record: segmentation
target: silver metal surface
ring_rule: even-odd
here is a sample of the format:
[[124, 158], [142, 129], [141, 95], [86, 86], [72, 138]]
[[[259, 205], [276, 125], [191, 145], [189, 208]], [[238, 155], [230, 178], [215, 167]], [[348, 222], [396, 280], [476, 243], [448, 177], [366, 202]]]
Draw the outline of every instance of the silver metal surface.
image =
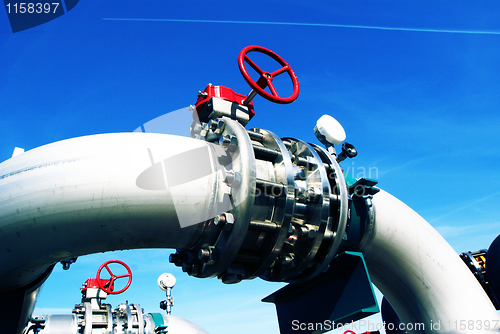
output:
[[[218, 198], [227, 196], [231, 205], [207, 224], [208, 237], [204, 239], [204, 247], [198, 250], [178, 249], [170, 260], [189, 274], [198, 277], [209, 277], [218, 276], [225, 283], [235, 283], [245, 279], [260, 277], [266, 280], [292, 282], [310, 279], [323, 272], [340, 248], [346, 228], [349, 202], [345, 182], [340, 168], [334, 158], [324, 149], [292, 138], [280, 139], [270, 131], [259, 129], [246, 130], [237, 122], [227, 118], [215, 118], [206, 123], [201, 123], [199, 127], [206, 130], [193, 134], [195, 138], [211, 142], [215, 151], [224, 150], [226, 156], [219, 155], [219, 161], [226, 159], [221, 178], [225, 184], [218, 183]], [[215, 133], [221, 122], [225, 123], [223, 132]]]
[[[329, 176], [331, 192], [336, 197], [336, 201], [331, 201], [330, 206], [332, 214], [328, 227], [329, 231], [333, 232], [330, 246], [324, 260], [317, 265], [313, 276], [315, 276], [324, 271], [329, 265], [332, 259], [337, 255], [342, 243], [344, 235], [347, 229], [349, 204], [348, 193], [342, 170], [336, 161], [335, 157], [323, 148], [317, 145], [310, 144], [316, 149], [322, 160], [329, 168]], [[336, 214], [339, 216], [334, 216]]]
[[40, 331], [40, 334], [78, 334], [79, 328], [76, 315], [69, 314], [67, 315], [43, 315], [38, 317], [45, 319], [45, 325], [44, 329]]
[[[258, 242], [261, 242], [258, 252], [261, 262], [256, 266], [253, 272], [245, 273], [248, 279], [264, 275], [275, 261], [280, 253], [291, 228], [295, 194], [294, 184], [293, 167], [290, 154], [282, 141], [272, 132], [261, 129], [253, 129], [248, 131], [250, 136], [254, 142], [253, 147], [263, 147], [273, 150], [278, 153], [273, 161], [258, 160], [257, 164], [262, 168], [257, 170], [259, 180], [264, 184], [264, 179], [271, 183], [270, 188], [278, 191], [271, 191], [269, 196], [265, 196], [266, 186], [259, 188], [261, 196], [256, 196], [254, 203], [254, 213], [252, 219], [255, 223], [254, 226], [271, 225], [277, 226], [277, 229], [271, 229], [271, 233], [265, 233], [267, 228], [264, 229], [256, 227], [255, 230], [259, 231]], [[261, 240], [265, 238], [265, 242]]]
[[[86, 322], [78, 321], [78, 315], [39, 315], [38, 318], [44, 320], [44, 325], [43, 329], [39, 330], [38, 334], [84, 334], [88, 333], [95, 334], [157, 334], [156, 325], [151, 314], [145, 314], [140, 306], [141, 305], [124, 303], [119, 305], [115, 310], [109, 313], [106, 311], [112, 309], [109, 304], [104, 305], [102, 310], [90, 309], [86, 306], [82, 307], [84, 319], [91, 319], [95, 317], [94, 321]], [[163, 320], [163, 324], [167, 329], [169, 334], [209, 334], [203, 328], [185, 319], [171, 315], [157, 314]], [[107, 314], [105, 316], [107, 323], [96, 321], [95, 319], [101, 319], [103, 314]], [[30, 330], [24, 334], [34, 334], [34, 330]], [[106, 312], [101, 314], [102, 311]]]

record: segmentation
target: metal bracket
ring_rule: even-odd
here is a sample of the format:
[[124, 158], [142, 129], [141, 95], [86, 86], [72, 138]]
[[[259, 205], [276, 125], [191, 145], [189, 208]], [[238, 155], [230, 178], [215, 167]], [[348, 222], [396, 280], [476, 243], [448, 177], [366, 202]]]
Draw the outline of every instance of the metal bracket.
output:
[[168, 332], [168, 328], [167, 330], [168, 326], [166, 325], [160, 325], [155, 328], [155, 333], [160, 334], [167, 334]]
[[32, 330], [33, 334], [38, 334], [41, 329], [42, 331], [45, 327], [45, 324], [46, 320], [42, 318], [31, 318], [30, 321], [32, 324], [32, 326], [28, 329], [26, 333], [28, 333]]

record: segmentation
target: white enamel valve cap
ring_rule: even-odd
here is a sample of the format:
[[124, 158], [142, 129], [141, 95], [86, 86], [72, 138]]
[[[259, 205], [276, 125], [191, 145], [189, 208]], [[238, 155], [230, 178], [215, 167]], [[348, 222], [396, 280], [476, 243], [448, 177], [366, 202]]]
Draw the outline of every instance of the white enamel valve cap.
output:
[[329, 115], [322, 115], [317, 121], [314, 131], [316, 135], [321, 142], [326, 145], [327, 144], [323, 142], [326, 140], [329, 144], [334, 145], [340, 144], [342, 142], [346, 139], [346, 134], [344, 129], [340, 123], [336, 119]]

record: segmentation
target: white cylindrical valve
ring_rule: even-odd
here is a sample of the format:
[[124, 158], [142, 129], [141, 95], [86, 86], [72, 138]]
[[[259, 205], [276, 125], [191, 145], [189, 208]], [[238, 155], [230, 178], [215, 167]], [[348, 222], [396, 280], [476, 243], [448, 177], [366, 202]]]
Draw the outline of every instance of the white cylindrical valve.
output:
[[346, 134], [344, 129], [340, 123], [336, 119], [329, 115], [322, 115], [317, 121], [314, 131], [317, 137], [321, 143], [328, 146], [340, 144], [342, 142], [346, 139]]

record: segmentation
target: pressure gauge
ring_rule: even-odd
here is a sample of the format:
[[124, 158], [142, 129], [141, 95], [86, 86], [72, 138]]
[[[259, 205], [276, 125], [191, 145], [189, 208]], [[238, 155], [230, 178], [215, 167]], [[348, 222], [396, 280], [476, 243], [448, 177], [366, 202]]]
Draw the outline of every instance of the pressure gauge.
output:
[[157, 281], [159, 288], [164, 291], [167, 291], [167, 289], [172, 288], [175, 286], [176, 280], [175, 276], [172, 274], [168, 273], [164, 273], [160, 275]]

